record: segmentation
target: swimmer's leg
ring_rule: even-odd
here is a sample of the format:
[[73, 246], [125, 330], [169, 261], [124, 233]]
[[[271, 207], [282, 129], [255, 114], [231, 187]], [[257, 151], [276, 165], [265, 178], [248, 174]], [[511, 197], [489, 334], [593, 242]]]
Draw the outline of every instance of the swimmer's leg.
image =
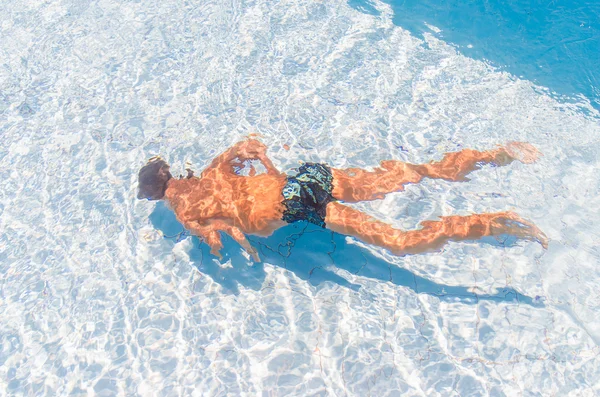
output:
[[365, 242], [385, 248], [396, 255], [414, 254], [439, 250], [449, 241], [475, 240], [487, 236], [495, 236], [507, 234], [520, 238], [540, 242], [545, 249], [547, 246], [547, 238], [536, 226], [512, 212], [477, 214], [469, 216], [455, 216], [441, 217], [439, 221], [427, 221], [421, 222], [422, 229], [407, 231], [395, 229], [389, 225], [374, 219], [364, 213], [336, 202], [331, 202], [327, 207], [326, 225], [330, 229], [339, 233], [356, 237]]
[[355, 202], [382, 198], [389, 193], [403, 190], [405, 184], [420, 182], [424, 177], [456, 181], [467, 181], [466, 175], [473, 171], [478, 169], [484, 164], [492, 163], [498, 165], [506, 165], [516, 160], [526, 163], [534, 162], [540, 154], [532, 145], [520, 142], [510, 142], [506, 146], [483, 152], [470, 149], [466, 149], [459, 152], [446, 153], [441, 161], [420, 165], [411, 164], [396, 160], [382, 161], [380, 167], [370, 171], [363, 170], [358, 168], [340, 169], [332, 169], [333, 181], [333, 195], [336, 199], [348, 202]]

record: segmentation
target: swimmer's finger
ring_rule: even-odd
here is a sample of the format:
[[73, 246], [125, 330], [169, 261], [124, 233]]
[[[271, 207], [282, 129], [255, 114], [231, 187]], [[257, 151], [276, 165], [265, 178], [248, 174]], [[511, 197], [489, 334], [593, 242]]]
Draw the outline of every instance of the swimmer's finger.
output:
[[250, 165], [249, 176], [253, 177], [254, 176], [255, 176], [257, 171], [256, 171], [255, 167], [251, 164]]
[[215, 256], [221, 261], [223, 260], [223, 257], [221, 253], [220, 254], [220, 249], [214, 248], [212, 248], [210, 252], [211, 254]]

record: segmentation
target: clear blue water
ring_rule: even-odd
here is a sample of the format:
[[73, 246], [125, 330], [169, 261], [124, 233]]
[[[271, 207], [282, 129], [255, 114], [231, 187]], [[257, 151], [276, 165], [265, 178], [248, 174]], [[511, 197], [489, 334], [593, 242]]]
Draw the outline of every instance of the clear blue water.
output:
[[[56, 1], [40, 2], [0, 2], [0, 350], [0, 395], [99, 395], [436, 396], [595, 396], [600, 394], [600, 177], [600, 126], [597, 108], [597, 6], [578, 2], [538, 4], [531, 13], [514, 3], [382, 2], [298, 0]], [[164, 205], [136, 200], [137, 172], [147, 159], [160, 153], [176, 174], [204, 168], [216, 155], [252, 132], [260, 132], [276, 167], [290, 172], [300, 160], [325, 162], [335, 167], [373, 167], [386, 158], [423, 163], [466, 147], [484, 150], [511, 140], [529, 141], [545, 155], [535, 163], [481, 168], [465, 183], [426, 180], [379, 200], [353, 206], [400, 229], [412, 229], [439, 216], [511, 210], [536, 223], [551, 239], [547, 251], [538, 244], [506, 238], [448, 244], [441, 252], [399, 257], [354, 239], [299, 223], [283, 228], [268, 238], [250, 237], [264, 259], [255, 265], [231, 239], [225, 238], [224, 260], [218, 261], [201, 241], [188, 235]]]
[[[514, 0], [440, 0], [382, 0], [393, 9], [393, 22], [420, 37], [425, 33], [434, 33], [426, 24], [433, 26], [442, 31], [435, 35], [455, 45], [460, 52], [470, 57], [487, 60], [493, 65], [514, 75], [534, 82], [560, 95], [572, 96], [581, 95], [586, 96], [596, 109], [600, 109], [600, 2], [588, 0], [551, 1], [545, 0], [524, 1]], [[348, 4], [360, 11], [375, 15], [380, 13], [369, 0], [349, 0]]]

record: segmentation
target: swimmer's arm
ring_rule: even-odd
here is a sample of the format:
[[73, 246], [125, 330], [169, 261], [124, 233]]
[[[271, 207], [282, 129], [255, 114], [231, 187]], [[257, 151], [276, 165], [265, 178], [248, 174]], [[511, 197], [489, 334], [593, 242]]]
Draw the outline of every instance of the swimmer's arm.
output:
[[267, 146], [255, 139], [248, 139], [237, 143], [220, 155], [215, 158], [204, 172], [206, 172], [216, 168], [220, 168], [224, 165], [227, 167], [231, 167], [235, 165], [239, 165], [247, 160], [260, 160], [267, 170], [267, 174], [280, 174], [279, 170], [275, 167], [271, 161], [266, 155]]

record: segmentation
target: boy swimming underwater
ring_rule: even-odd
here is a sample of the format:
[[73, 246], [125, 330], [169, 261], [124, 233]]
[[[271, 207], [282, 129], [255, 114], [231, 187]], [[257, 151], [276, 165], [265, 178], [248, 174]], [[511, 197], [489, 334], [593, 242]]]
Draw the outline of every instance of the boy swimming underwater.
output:
[[[548, 239], [534, 224], [523, 219], [513, 212], [503, 212], [441, 217], [439, 221], [423, 221], [420, 229], [407, 231], [396, 229], [344, 204], [383, 198], [386, 194], [403, 190], [406, 184], [419, 182], [424, 178], [443, 179], [449, 181], [464, 181], [466, 175], [487, 163], [503, 166], [517, 160], [527, 164], [535, 161], [540, 154], [531, 144], [519, 142], [511, 142], [502, 147], [482, 152], [469, 149], [445, 154], [441, 161], [418, 165], [395, 160], [382, 161], [379, 168], [369, 171], [357, 168], [339, 169], [316, 163], [304, 163], [295, 175], [289, 176], [280, 172], [266, 155], [267, 147], [257, 139], [248, 139], [236, 144], [220, 155], [197, 178], [190, 170], [185, 178], [173, 178], [165, 161], [159, 158], [152, 158], [139, 172], [139, 199], [166, 200], [184, 227], [203, 239], [211, 247], [211, 253], [219, 257], [222, 246], [220, 231], [231, 235], [257, 262], [261, 259], [246, 238], [246, 234], [267, 236], [286, 224], [298, 221], [306, 221], [339, 233], [356, 237], [365, 242], [382, 247], [397, 255], [414, 254], [438, 250], [449, 241], [474, 240], [487, 236], [510, 235], [539, 242], [546, 249]], [[251, 164], [249, 175], [241, 175], [235, 171], [251, 160], [261, 161], [267, 172], [258, 174]]]

